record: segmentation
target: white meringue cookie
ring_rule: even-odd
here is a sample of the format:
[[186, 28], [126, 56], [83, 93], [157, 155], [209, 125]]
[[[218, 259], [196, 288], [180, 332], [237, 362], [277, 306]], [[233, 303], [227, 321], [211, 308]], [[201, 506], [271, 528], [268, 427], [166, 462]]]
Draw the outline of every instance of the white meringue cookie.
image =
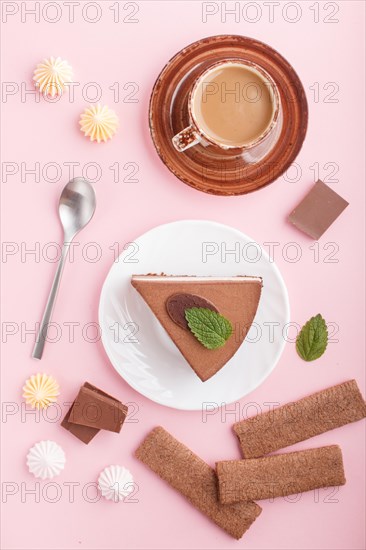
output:
[[32, 473], [36, 478], [47, 479], [51, 479], [56, 476], [59, 475], [64, 468], [66, 460], [64, 451], [57, 443], [47, 440], [35, 444], [29, 451], [27, 455], [27, 465], [30, 473]]
[[102, 494], [107, 500], [112, 500], [116, 502], [122, 501], [126, 497], [133, 491], [134, 487], [132, 474], [125, 467], [117, 465], [111, 465], [104, 469], [99, 476], [98, 480], [98, 484]]

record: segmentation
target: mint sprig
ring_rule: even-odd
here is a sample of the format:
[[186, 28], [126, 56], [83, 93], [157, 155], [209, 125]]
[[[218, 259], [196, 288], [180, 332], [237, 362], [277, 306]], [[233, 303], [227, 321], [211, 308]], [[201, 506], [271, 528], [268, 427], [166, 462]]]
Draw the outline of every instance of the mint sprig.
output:
[[232, 333], [232, 326], [229, 320], [216, 312], [206, 308], [200, 308], [194, 307], [185, 309], [185, 316], [190, 329], [194, 335], [203, 346], [210, 350], [219, 348], [223, 346], [231, 335]]
[[326, 349], [328, 341], [328, 333], [326, 323], [323, 317], [319, 313], [314, 317], [313, 317], [304, 325], [299, 334], [296, 341], [296, 348], [300, 357], [306, 361], [312, 361], [322, 356]]

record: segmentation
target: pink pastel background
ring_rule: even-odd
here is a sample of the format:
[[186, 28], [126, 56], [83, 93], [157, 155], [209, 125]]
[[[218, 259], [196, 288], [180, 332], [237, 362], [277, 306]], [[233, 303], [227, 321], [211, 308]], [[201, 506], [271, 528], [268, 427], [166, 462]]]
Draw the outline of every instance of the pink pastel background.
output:
[[[33, 8], [34, 2], [2, 2], [2, 10], [17, 6], [20, 11], [3, 19], [1, 45], [2, 81], [31, 89], [32, 68], [44, 57], [57, 54], [72, 64], [79, 85], [73, 102], [66, 96], [54, 104], [17, 93], [2, 98], [2, 161], [6, 171], [13, 161], [19, 170], [2, 181], [2, 239], [8, 253], [2, 260], [2, 322], [3, 334], [1, 391], [3, 404], [2, 433], [2, 546], [7, 549], [214, 549], [365, 549], [365, 427], [361, 421], [297, 445], [297, 449], [336, 443], [342, 447], [348, 483], [337, 492], [329, 489], [306, 493], [299, 498], [262, 502], [263, 513], [241, 541], [234, 541], [206, 519], [134, 458], [133, 452], [146, 433], [156, 425], [162, 425], [213, 466], [217, 459], [241, 457], [231, 427], [249, 403], [286, 402], [354, 377], [364, 393], [364, 187], [364, 2], [357, 1], [319, 2], [319, 23], [314, 22], [313, 2], [301, 2], [301, 20], [290, 24], [296, 13], [283, 2], [274, 10], [274, 21], [270, 23], [268, 7], [258, 1], [236, 22], [233, 15], [222, 21], [219, 12], [202, 21], [202, 3], [194, 1], [138, 1], [136, 15], [134, 3], [119, 2], [120, 18], [135, 19], [136, 23], [113, 20], [117, 2], [98, 2], [102, 18], [93, 24], [82, 18], [83, 1], [75, 8], [74, 23], [68, 23], [68, 8], [60, 1], [58, 13], [52, 5], [38, 24], [30, 14], [21, 22], [21, 7]], [[229, 406], [203, 422], [201, 413], [172, 410], [156, 404], [134, 392], [113, 370], [100, 342], [90, 343], [83, 337], [82, 328], [96, 321], [100, 289], [113, 261], [113, 251], [156, 225], [186, 218], [215, 220], [236, 227], [261, 243], [279, 242], [274, 256], [288, 287], [293, 321], [301, 324], [320, 311], [328, 321], [339, 325], [338, 342], [331, 342], [325, 356], [313, 363], [304, 363], [297, 355], [293, 344], [288, 343], [277, 367], [261, 387], [241, 400], [238, 415]], [[302, 79], [308, 97], [310, 116], [307, 137], [294, 169], [261, 192], [235, 198], [216, 197], [198, 193], [177, 180], [160, 161], [150, 140], [147, 118], [149, 96], [156, 76], [169, 58], [186, 45], [202, 37], [221, 33], [247, 35], [267, 42], [291, 62]], [[136, 403], [136, 412], [119, 435], [103, 432], [87, 447], [61, 428], [58, 421], [21, 414], [21, 389], [26, 377], [38, 371], [53, 374], [61, 385], [60, 405], [71, 400], [86, 379], [127, 402]], [[69, 162], [79, 163], [75, 176], [90, 162], [99, 163], [103, 174], [95, 184], [98, 203], [95, 218], [79, 237], [74, 262], [66, 267], [54, 316], [62, 331], [59, 341], [47, 345], [41, 364], [30, 359], [34, 335], [24, 333], [40, 319], [55, 267], [45, 256], [55, 253], [46, 243], [61, 242], [62, 236], [56, 213], [58, 197], [69, 176]], [[351, 204], [319, 242], [320, 261], [314, 262], [313, 242], [286, 223], [286, 216], [312, 185], [314, 163], [320, 163], [320, 178], [330, 177], [334, 162], [340, 167], [329, 184]], [[38, 503], [27, 491], [35, 487], [36, 480], [26, 470], [25, 457], [30, 446], [42, 439], [56, 440], [67, 454], [66, 469], [58, 479], [59, 501], [55, 502], [56, 488], [50, 485]], [[92, 94], [91, 81], [101, 85], [102, 101], [117, 110], [121, 123], [119, 134], [108, 144], [98, 145], [85, 140], [78, 129], [78, 116], [88, 103], [82, 92]], [[85, 484], [95, 482], [102, 468], [113, 463], [127, 466], [139, 487], [136, 503], [91, 502], [96, 490]], [[297, 263], [287, 261], [281, 253], [291, 241], [300, 244], [303, 256]], [[138, 182], [123, 182], [130, 162], [139, 164]], [[30, 168], [39, 162], [41, 171], [39, 182], [29, 173], [22, 181], [21, 167]], [[85, 243], [97, 243], [102, 257], [93, 262], [95, 247], [81, 253]], [[122, 101], [134, 89], [138, 83], [137, 103]], [[323, 102], [334, 87], [339, 85], [335, 103]], [[76, 322], [74, 342], [69, 342], [67, 323]], [[116, 81], [120, 88], [120, 100], [115, 104], [111, 87]], [[114, 182], [111, 166], [120, 163], [120, 182]], [[23, 252], [39, 246], [40, 258]], [[69, 485], [76, 482], [74, 499], [69, 498]], [[91, 167], [84, 176], [95, 179], [95, 172]], [[325, 259], [337, 247], [333, 262]], [[60, 165], [59, 175], [52, 167], [49, 162]], [[221, 3], [211, 3], [212, 10], [220, 9]], [[87, 338], [92, 339], [95, 333], [90, 327]], [[324, 22], [326, 15], [339, 22]], [[95, 18], [92, 6], [86, 16]], [[319, 102], [313, 95], [319, 85]]]

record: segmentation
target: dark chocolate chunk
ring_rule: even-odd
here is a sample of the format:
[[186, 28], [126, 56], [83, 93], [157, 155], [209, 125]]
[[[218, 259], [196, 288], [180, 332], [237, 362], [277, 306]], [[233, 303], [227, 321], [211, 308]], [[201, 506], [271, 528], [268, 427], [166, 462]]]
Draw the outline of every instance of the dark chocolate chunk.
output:
[[338, 217], [348, 205], [350, 204], [320, 180], [318, 180], [310, 191], [289, 216], [289, 221], [299, 229], [314, 239], [319, 239]]
[[97, 428], [76, 424], [69, 421], [70, 414], [72, 409], [73, 404], [62, 421], [61, 426], [67, 430], [84, 443], [87, 444], [91, 441], [100, 430]]
[[66, 429], [87, 445], [101, 429], [106, 429], [112, 431], [119, 432], [127, 415], [128, 407], [110, 395], [89, 383], [85, 382], [81, 388], [78, 395], [66, 415], [61, 424]]
[[194, 307], [201, 308], [205, 308], [218, 313], [217, 308], [209, 301], [197, 295], [185, 293], [176, 293], [169, 297], [166, 303], [166, 308], [171, 320], [184, 329], [189, 330], [188, 324], [185, 315], [185, 310]]
[[[68, 430], [71, 433], [83, 442], [87, 444], [91, 441], [100, 430], [96, 428], [73, 423], [69, 420], [72, 408], [75, 402], [74, 401], [69, 410], [62, 421], [61, 426]], [[92, 390], [100, 394], [110, 398], [115, 399], [113, 397], [88, 382], [84, 382], [83, 386]]]
[[115, 432], [119, 433], [123, 423], [127, 415], [128, 408], [119, 401], [105, 393], [91, 388], [85, 385], [80, 388], [78, 396], [75, 400], [68, 419], [72, 423]]
[[119, 403], [119, 400], [118, 400], [109, 394], [100, 389], [88, 382], [83, 383], [83, 387], [87, 388], [101, 395], [111, 399]]

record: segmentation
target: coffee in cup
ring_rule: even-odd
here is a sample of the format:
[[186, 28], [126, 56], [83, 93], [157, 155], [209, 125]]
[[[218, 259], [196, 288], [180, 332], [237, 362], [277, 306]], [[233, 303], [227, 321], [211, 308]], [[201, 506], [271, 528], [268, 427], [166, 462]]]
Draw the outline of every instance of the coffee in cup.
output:
[[173, 138], [173, 144], [178, 151], [183, 151], [199, 143], [215, 145], [224, 149], [238, 148], [243, 149], [251, 148], [265, 139], [275, 125], [280, 107], [279, 95], [275, 84], [271, 77], [263, 69], [252, 63], [239, 60], [225, 60], [215, 64], [204, 71], [196, 80], [188, 98], [188, 108], [191, 125]]

